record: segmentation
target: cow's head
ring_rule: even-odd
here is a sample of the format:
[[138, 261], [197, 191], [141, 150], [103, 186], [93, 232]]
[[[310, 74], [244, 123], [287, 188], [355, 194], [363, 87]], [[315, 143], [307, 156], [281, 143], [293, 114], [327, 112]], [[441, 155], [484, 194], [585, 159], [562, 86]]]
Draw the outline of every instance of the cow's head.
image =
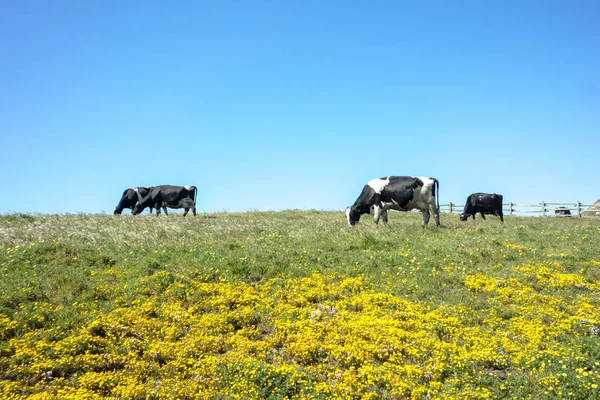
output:
[[137, 202], [132, 211], [132, 214], [135, 215], [141, 214], [144, 208], [142, 207], [140, 202]]
[[460, 216], [460, 221], [467, 221], [468, 217], [468, 215], [463, 213], [462, 213], [458, 216]]
[[114, 215], [121, 215], [121, 214], [123, 210], [122, 208], [116, 207], [114, 211]]
[[349, 226], [353, 226], [358, 222], [359, 222], [361, 214], [359, 210], [356, 208], [348, 206], [346, 210], [346, 215]]

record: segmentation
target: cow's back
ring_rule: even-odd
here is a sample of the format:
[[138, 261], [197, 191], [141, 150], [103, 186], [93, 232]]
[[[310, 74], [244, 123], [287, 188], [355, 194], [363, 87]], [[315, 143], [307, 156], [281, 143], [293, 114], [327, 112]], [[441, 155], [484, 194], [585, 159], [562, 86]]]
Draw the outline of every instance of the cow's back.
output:
[[496, 205], [495, 194], [482, 193], [473, 193], [470, 197], [470, 201], [473, 207], [482, 208], [487, 208]]
[[417, 177], [401, 176], [390, 176], [386, 179], [387, 183], [382, 188], [380, 192], [381, 194], [381, 201], [387, 203], [392, 202], [398, 204], [401, 208], [407, 207], [410, 203], [414, 201], [415, 191], [423, 184]]
[[502, 212], [503, 202], [503, 196], [499, 194], [493, 193], [492, 194], [486, 193], [475, 193], [471, 195], [471, 204], [473, 205], [473, 209], [477, 211], [491, 211]]
[[161, 203], [174, 204], [180, 200], [184, 198], [189, 197], [194, 200], [196, 190], [196, 186], [183, 186], [165, 185], [161, 185], [152, 188], [150, 195], [152, 199], [155, 203]]
[[389, 183], [384, 189], [382, 193], [382, 200], [387, 201], [394, 201], [402, 210], [407, 211], [414, 209], [427, 210], [431, 205], [435, 205], [435, 189], [436, 179], [424, 177], [396, 176], [389, 176]]

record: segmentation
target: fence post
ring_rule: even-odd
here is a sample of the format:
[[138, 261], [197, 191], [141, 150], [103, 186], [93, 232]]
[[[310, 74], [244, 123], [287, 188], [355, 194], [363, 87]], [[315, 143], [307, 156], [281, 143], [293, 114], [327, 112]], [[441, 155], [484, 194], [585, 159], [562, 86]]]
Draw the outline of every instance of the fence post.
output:
[[546, 205], [544, 201], [542, 201], [541, 203], [542, 211], [541, 209], [542, 213], [542, 217], [545, 217], [546, 215], [545, 210], [546, 212]]
[[577, 201], [577, 208], [578, 216], [581, 217], [582, 217], [581, 212], [581, 202], [579, 201]]
[[512, 216], [513, 214], [513, 204], [511, 201], [509, 204], [509, 215]]
[[449, 203], [449, 213], [452, 214], [453, 210], [453, 205], [451, 201]]

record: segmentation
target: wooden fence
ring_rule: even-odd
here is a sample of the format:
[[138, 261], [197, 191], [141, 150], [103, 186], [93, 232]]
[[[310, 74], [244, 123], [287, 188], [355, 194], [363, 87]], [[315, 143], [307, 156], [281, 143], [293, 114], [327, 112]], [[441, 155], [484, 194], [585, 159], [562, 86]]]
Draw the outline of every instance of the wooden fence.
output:
[[[591, 204], [583, 204], [578, 201], [574, 203], [555, 203], [557, 202], [547, 203], [543, 201], [537, 204], [529, 204], [503, 203], [503, 211], [504, 215], [521, 215], [540, 214], [540, 216], [545, 217], [551, 216], [564, 217], [575, 216], [582, 217], [582, 214]], [[445, 213], [454, 214], [460, 214], [464, 208], [464, 204], [458, 204], [451, 202], [444, 204], [440, 204], [440, 211]], [[565, 213], [568, 209], [570, 215]], [[562, 213], [558, 213], [559, 209]]]

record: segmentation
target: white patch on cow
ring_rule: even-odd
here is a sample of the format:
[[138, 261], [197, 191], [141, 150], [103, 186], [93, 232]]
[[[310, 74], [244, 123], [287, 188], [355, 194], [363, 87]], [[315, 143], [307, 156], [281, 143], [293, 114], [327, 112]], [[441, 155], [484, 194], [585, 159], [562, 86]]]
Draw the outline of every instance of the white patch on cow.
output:
[[389, 184], [389, 175], [385, 180], [383, 179], [377, 178], [373, 179], [366, 184], [371, 187], [377, 194], [381, 194], [382, 191], [385, 186]]
[[402, 211], [402, 209], [397, 202], [394, 201], [390, 202], [383, 202], [382, 200], [381, 205], [381, 206], [384, 210], [393, 209]]
[[384, 202], [381, 202], [380, 205], [374, 205], [372, 208], [372, 213], [374, 217], [374, 220], [376, 224], [379, 222], [380, 217], [384, 216], [383, 217], [385, 223], [387, 223], [388, 222], [386, 209], [384, 207]]
[[349, 225], [351, 226], [350, 219], [350, 213], [351, 207], [347, 207], [346, 211], [346, 215], [347, 219]]
[[184, 188], [191, 191], [193, 187], [191, 186], [184, 186]]
[[137, 205], [137, 203], [142, 203], [141, 202], [142, 200], [142, 198], [139, 192], [139, 188], [138, 187], [134, 187], [130, 189], [132, 190], [137, 194], [138, 198], [138, 202], [135, 204]]

